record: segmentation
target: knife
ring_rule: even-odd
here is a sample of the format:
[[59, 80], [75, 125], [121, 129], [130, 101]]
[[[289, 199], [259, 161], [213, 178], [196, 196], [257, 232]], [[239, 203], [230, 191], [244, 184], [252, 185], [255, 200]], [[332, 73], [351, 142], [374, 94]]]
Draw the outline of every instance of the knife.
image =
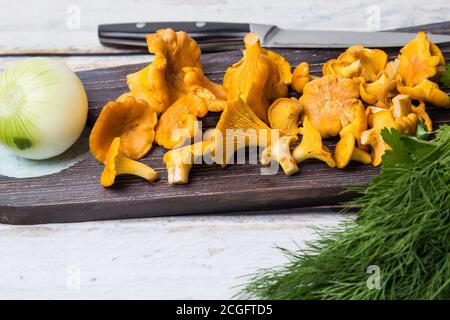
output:
[[[203, 52], [207, 52], [231, 50], [242, 47], [242, 40], [246, 33], [253, 32], [259, 35], [263, 47], [272, 48], [345, 48], [357, 44], [361, 44], [367, 47], [402, 47], [416, 36], [416, 33], [393, 32], [374, 32], [340, 31], [301, 30], [283, 29], [273, 25], [240, 23], [209, 22], [150, 22], [142, 23], [102, 24], [98, 28], [99, 41], [105, 46], [120, 47], [147, 48], [145, 35], [152, 33], [159, 29], [166, 28], [171, 28], [177, 31], [186, 31], [199, 45]], [[433, 42], [439, 44], [450, 43], [450, 35], [428, 34], [429, 39]]]

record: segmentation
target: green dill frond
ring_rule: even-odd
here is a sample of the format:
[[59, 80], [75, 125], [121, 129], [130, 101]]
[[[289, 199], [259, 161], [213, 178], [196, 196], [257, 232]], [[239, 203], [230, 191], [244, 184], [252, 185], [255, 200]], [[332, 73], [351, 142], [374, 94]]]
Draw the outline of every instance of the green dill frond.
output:
[[[281, 267], [262, 270], [253, 276], [241, 291], [239, 297], [267, 299], [450, 299], [450, 126], [444, 125], [434, 132], [436, 137], [431, 141], [424, 141], [414, 137], [400, 136], [395, 130], [382, 132], [383, 137], [393, 150], [385, 153], [380, 176], [374, 178], [368, 187], [359, 191], [362, 195], [348, 204], [360, 206], [357, 219], [343, 222], [333, 231], [319, 231], [319, 239], [307, 244], [306, 249], [288, 253], [289, 263]], [[380, 288], [368, 285], [372, 275], [367, 269], [371, 266], [376, 266], [380, 272]]]

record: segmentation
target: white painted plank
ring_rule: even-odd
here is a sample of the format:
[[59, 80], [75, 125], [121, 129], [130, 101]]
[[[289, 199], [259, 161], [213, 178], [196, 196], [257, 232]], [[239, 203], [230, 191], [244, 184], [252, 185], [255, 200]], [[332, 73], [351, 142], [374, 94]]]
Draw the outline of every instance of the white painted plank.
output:
[[[105, 68], [131, 64], [146, 63], [150, 62], [151, 56], [146, 54], [141, 55], [110, 56], [101, 56], [97, 55], [89, 56], [53, 56], [49, 58], [54, 59], [58, 59], [64, 61], [72, 70], [76, 71]], [[0, 72], [5, 68], [15, 63], [31, 57], [32, 56], [13, 56], [1, 57], [0, 55]]]
[[[164, 0], [124, 0], [120, 1], [98, 0], [94, 1], [90, 0], [29, 1], [21, 0], [14, 1], [0, 0], [0, 51], [23, 50], [52, 50], [59, 49], [76, 51], [102, 50], [97, 38], [97, 25], [103, 23], [149, 21], [214, 21], [247, 22], [274, 24], [287, 28], [367, 30], [375, 27], [384, 29], [450, 20], [450, 2], [441, 0], [427, 0], [426, 5], [420, 0], [379, 1], [367, 0], [313, 1], [285, 0], [281, 1], [265, 0]], [[376, 23], [378, 15], [373, 12], [379, 10], [380, 24]], [[79, 25], [77, 29], [77, 14], [79, 10]]]
[[[278, 245], [293, 249], [298, 245], [303, 246], [305, 240], [313, 239], [313, 231], [306, 226], [333, 226], [343, 218], [332, 214], [313, 214], [295, 215], [232, 216], [205, 216], [160, 218], [137, 220], [37, 226], [0, 226], [0, 299], [23, 298], [34, 298], [48, 299], [65, 298], [75, 299], [84, 298], [118, 298], [228, 299], [238, 292], [237, 285], [244, 283], [243, 275], [254, 273], [256, 269], [282, 264], [287, 259], [273, 246]], [[79, 289], [77, 285], [77, 274], [79, 274]]]

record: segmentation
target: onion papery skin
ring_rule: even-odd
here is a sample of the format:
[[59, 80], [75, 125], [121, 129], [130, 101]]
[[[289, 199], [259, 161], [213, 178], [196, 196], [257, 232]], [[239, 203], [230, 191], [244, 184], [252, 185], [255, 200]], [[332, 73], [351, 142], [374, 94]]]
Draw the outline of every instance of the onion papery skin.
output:
[[62, 62], [55, 59], [41, 58], [31, 58], [13, 65], [5, 70], [0, 76], [0, 143], [17, 156], [30, 159], [45, 159], [54, 157], [66, 151], [80, 136], [86, 124], [88, 108], [88, 100], [83, 86], [79, 78]]

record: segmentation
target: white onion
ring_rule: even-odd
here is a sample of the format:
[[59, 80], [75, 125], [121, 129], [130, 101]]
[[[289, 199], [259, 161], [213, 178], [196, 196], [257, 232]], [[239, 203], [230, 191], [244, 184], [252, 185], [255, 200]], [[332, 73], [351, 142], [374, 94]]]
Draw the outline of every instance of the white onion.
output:
[[46, 159], [59, 155], [68, 149], [80, 136], [86, 123], [88, 107], [87, 97], [81, 81], [64, 63], [56, 60], [44, 58], [31, 58], [13, 65], [5, 70], [0, 76], [0, 143], [16, 155], [30, 159]]

